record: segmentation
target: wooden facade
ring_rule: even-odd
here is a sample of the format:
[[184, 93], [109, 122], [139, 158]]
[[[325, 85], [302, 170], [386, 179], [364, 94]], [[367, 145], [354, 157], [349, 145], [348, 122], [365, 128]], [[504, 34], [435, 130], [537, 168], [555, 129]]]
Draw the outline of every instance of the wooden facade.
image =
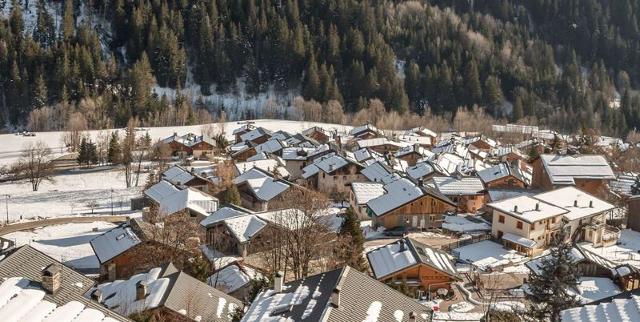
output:
[[519, 188], [522, 189], [526, 188], [525, 182], [513, 175], [509, 175], [490, 182], [485, 182], [485, 186], [489, 189], [515, 189]]
[[[554, 186], [542, 162], [541, 158], [537, 158], [532, 164], [533, 170], [531, 187], [545, 191], [549, 191], [563, 186], [557, 185]], [[575, 187], [592, 195], [599, 197], [606, 197], [607, 191], [608, 180], [600, 179], [582, 179], [574, 178]]]
[[438, 289], [443, 288], [451, 290], [451, 283], [457, 281], [457, 278], [423, 263], [418, 263], [418, 264], [379, 279], [383, 283], [391, 285], [404, 284], [410, 290], [435, 293]]
[[441, 227], [444, 213], [448, 211], [456, 211], [455, 205], [429, 194], [425, 194], [419, 198], [390, 211], [384, 214], [373, 216], [373, 221], [376, 226], [383, 226], [388, 229], [400, 226], [404, 227], [408, 227], [416, 229], [422, 229], [437, 228]]

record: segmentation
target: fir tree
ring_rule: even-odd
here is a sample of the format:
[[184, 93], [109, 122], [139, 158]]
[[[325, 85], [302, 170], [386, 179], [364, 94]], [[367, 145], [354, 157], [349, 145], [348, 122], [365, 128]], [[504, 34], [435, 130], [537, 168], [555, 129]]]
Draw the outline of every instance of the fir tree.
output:
[[63, 40], [68, 41], [75, 36], [75, 28], [74, 9], [73, 0], [65, 0], [64, 6], [62, 26], [62, 30]]
[[348, 242], [346, 247], [340, 250], [340, 256], [344, 260], [346, 265], [349, 265], [361, 271], [366, 271], [366, 264], [363, 256], [364, 248], [364, 238], [360, 226], [360, 221], [352, 208], [348, 208], [344, 215], [344, 219], [340, 228], [339, 234], [343, 237], [345, 237]]
[[532, 304], [530, 313], [532, 317], [538, 320], [543, 320], [560, 321], [560, 311], [580, 305], [580, 303], [574, 294], [569, 291], [576, 288], [578, 284], [578, 271], [573, 261], [572, 244], [566, 241], [567, 233], [564, 227], [555, 235], [552, 241], [550, 254], [543, 257], [538, 265], [538, 269], [539, 273], [531, 272], [528, 279], [529, 290], [526, 294], [527, 298]]
[[118, 135], [116, 131], [113, 131], [110, 138], [109, 143], [107, 156], [107, 160], [109, 163], [116, 164], [120, 162], [121, 158], [121, 154], [122, 152], [120, 144]]
[[241, 200], [239, 192], [236, 185], [232, 184], [226, 190], [223, 197], [223, 203], [228, 204], [240, 206], [241, 204]]

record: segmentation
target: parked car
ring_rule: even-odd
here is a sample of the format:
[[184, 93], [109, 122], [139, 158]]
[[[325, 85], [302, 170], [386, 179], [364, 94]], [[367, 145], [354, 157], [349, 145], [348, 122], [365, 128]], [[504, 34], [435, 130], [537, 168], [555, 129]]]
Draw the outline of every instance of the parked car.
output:
[[390, 229], [384, 231], [384, 235], [389, 236], [396, 236], [403, 237], [407, 232], [407, 228], [403, 226], [397, 226]]

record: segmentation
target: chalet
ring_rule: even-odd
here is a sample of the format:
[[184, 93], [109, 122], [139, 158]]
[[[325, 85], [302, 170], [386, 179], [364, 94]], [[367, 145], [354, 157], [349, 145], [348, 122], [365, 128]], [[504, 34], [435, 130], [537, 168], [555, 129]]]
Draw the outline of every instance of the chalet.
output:
[[357, 162], [362, 162], [360, 163], [366, 162], [370, 160], [379, 160], [384, 158], [384, 155], [375, 151], [371, 150], [367, 148], [362, 148], [353, 152], [354, 158]]
[[293, 187], [294, 184], [285, 180], [273, 176], [272, 174], [258, 168], [254, 167], [233, 179], [233, 183], [237, 186], [242, 202], [242, 206], [257, 211], [266, 211], [269, 207], [269, 203], [277, 199], [286, 191]]
[[472, 147], [473, 147], [485, 152], [489, 152], [493, 149], [497, 147], [499, 143], [487, 137], [483, 136], [475, 136], [477, 137], [466, 138], [463, 140], [464, 144], [471, 148]]
[[450, 255], [440, 250], [435, 249], [410, 238], [403, 238], [392, 243], [370, 251], [366, 255], [375, 279], [387, 284], [394, 285], [401, 284], [415, 292], [420, 291], [424, 293], [430, 292], [435, 294], [436, 290], [441, 289], [452, 290], [451, 283], [461, 280], [455, 268], [455, 262]]
[[533, 168], [532, 187], [547, 191], [566, 186], [575, 186], [582, 190], [594, 195], [603, 196], [609, 181], [617, 179], [616, 178], [610, 166], [605, 158], [600, 155], [555, 155], [543, 154], [533, 162]]
[[352, 208], [361, 220], [368, 220], [369, 218], [367, 214], [367, 203], [371, 200], [381, 196], [385, 192], [383, 183], [373, 182], [354, 182], [351, 184], [350, 203]]
[[378, 138], [364, 139], [358, 140], [356, 143], [359, 149], [366, 148], [377, 152], [383, 154], [389, 152], [393, 153], [408, 145], [402, 143], [390, 140], [386, 138], [382, 137], [383, 138]]
[[[609, 277], [612, 275], [611, 263], [607, 260], [597, 255], [587, 251], [578, 245], [576, 245], [571, 249], [570, 258], [571, 265], [575, 266], [580, 276], [586, 276]], [[525, 266], [535, 274], [540, 275], [544, 274], [541, 269], [541, 265], [545, 259], [552, 255], [545, 255], [533, 259], [525, 263]]]
[[503, 146], [495, 148], [491, 151], [491, 156], [501, 162], [507, 162], [511, 163], [517, 161], [525, 161], [529, 158], [520, 151], [516, 146]]
[[359, 140], [363, 140], [375, 138], [380, 138], [384, 136], [383, 132], [374, 126], [370, 124], [366, 124], [361, 126], [355, 127], [349, 132], [350, 135]]
[[226, 254], [235, 254], [243, 257], [254, 253], [269, 249], [270, 245], [262, 242], [263, 236], [276, 233], [278, 231], [296, 228], [289, 225], [295, 216], [304, 216], [299, 210], [293, 209], [283, 209], [274, 211], [262, 212], [254, 212], [250, 210], [234, 206], [229, 206], [221, 208], [199, 223], [206, 231], [206, 245], [211, 249]]
[[441, 226], [443, 214], [448, 211], [454, 211], [456, 206], [453, 202], [433, 189], [416, 185], [408, 179], [402, 178], [384, 186], [385, 194], [370, 200], [367, 203], [368, 210], [367, 211], [375, 226], [383, 226], [388, 229], [396, 227], [402, 227], [420, 229], [436, 228]]
[[168, 216], [183, 211], [187, 211], [191, 217], [196, 217], [201, 219], [206, 216], [211, 212], [216, 211], [219, 203], [218, 199], [199, 190], [189, 187], [182, 189], [177, 187], [165, 180], [162, 180], [144, 191], [145, 197], [152, 203], [157, 206], [160, 216]]
[[474, 213], [484, 207], [485, 203], [485, 189], [479, 177], [433, 177], [431, 181], [436, 190], [441, 194], [445, 196], [456, 204], [459, 212], [467, 212]]
[[250, 143], [242, 142], [235, 144], [230, 147], [231, 158], [237, 162], [244, 162], [258, 154], [256, 150], [255, 146]]
[[560, 229], [566, 229], [570, 237], [576, 241], [584, 240], [592, 243], [596, 246], [605, 246], [615, 244], [620, 234], [619, 230], [605, 224], [606, 216], [615, 206], [573, 187], [567, 187], [531, 196], [522, 196], [491, 203], [486, 206], [493, 210], [492, 232], [493, 236], [504, 241], [505, 246], [530, 255], [538, 254], [548, 246]]
[[488, 189], [502, 189], [525, 188], [531, 183], [531, 175], [524, 172], [517, 164], [512, 164], [503, 162], [492, 167], [478, 172], [478, 175], [484, 184]]
[[418, 145], [413, 145], [407, 146], [400, 149], [395, 153], [395, 157], [399, 159], [403, 160], [407, 162], [409, 166], [415, 166], [418, 162], [433, 159], [435, 156], [435, 154], [428, 150]]
[[417, 163], [416, 165], [407, 168], [406, 172], [409, 177], [417, 181], [425, 182], [429, 180], [435, 176], [448, 176], [448, 172], [441, 168], [437, 163], [430, 161], [425, 161]]
[[192, 156], [196, 158], [205, 158], [212, 155], [217, 145], [215, 140], [204, 135], [199, 136], [192, 133], [190, 133], [180, 136], [175, 133], [173, 135], [167, 138], [163, 139], [163, 143], [168, 145], [171, 149], [172, 155], [182, 157]]
[[182, 187], [180, 188], [189, 187], [194, 188], [203, 192], [207, 192], [210, 181], [203, 177], [199, 174], [191, 172], [179, 165], [175, 165], [162, 172], [160, 178], [164, 180], [169, 182], [177, 187]]
[[249, 299], [249, 295], [253, 287], [252, 281], [263, 276], [258, 271], [251, 267], [236, 261], [233, 262], [221, 267], [210, 276], [207, 280], [207, 284], [227, 294], [239, 299]]
[[161, 264], [164, 264], [161, 259], [149, 255], [160, 251], [165, 248], [159, 243], [152, 240], [138, 229], [131, 224], [123, 224], [95, 237], [89, 242], [98, 260], [100, 267], [100, 280], [106, 280], [113, 281], [117, 279], [127, 278]]
[[297, 179], [301, 177], [303, 168], [307, 166], [310, 163], [309, 156], [318, 149], [316, 148], [290, 147], [282, 150], [282, 159], [286, 162], [285, 166], [290, 175], [290, 179]]
[[275, 320], [290, 321], [314, 321], [335, 322], [358, 321], [401, 321], [421, 322], [431, 321], [431, 310], [427, 307], [367, 275], [348, 266], [311, 276], [284, 284], [282, 273], [277, 274], [274, 280], [273, 288], [259, 293], [246, 312], [241, 321], [246, 322]]
[[235, 143], [239, 143], [244, 141], [241, 138], [241, 136], [255, 129], [255, 125], [251, 124], [254, 122], [248, 122], [242, 126], [238, 128], [234, 129], [233, 134], [235, 138]]
[[0, 320], [5, 321], [73, 321], [131, 321], [130, 319], [84, 296], [95, 284], [94, 280], [79, 273], [30, 246], [26, 245], [9, 252], [0, 262], [0, 293], [3, 303]]
[[294, 147], [309, 148], [314, 148], [324, 144], [312, 138], [306, 136], [299, 133], [292, 135], [282, 141], [288, 146]]
[[257, 145], [265, 142], [271, 138], [272, 132], [261, 127], [257, 127], [259, 128], [254, 128], [248, 131], [240, 133], [240, 132], [236, 134], [236, 142], [238, 143], [242, 142], [247, 143], [252, 143], [253, 145]]
[[313, 139], [322, 144], [326, 144], [327, 143], [331, 140], [333, 136], [331, 132], [321, 127], [315, 126], [305, 130], [300, 134]]
[[238, 162], [234, 163], [235, 176], [239, 176], [252, 169], [257, 168], [272, 175], [277, 176], [281, 178], [289, 178], [290, 174], [286, 167], [285, 161], [280, 158], [267, 158], [267, 159], [252, 161], [242, 162]]
[[436, 143], [437, 133], [431, 130], [424, 127], [416, 127], [407, 131], [403, 136], [399, 138], [401, 141], [410, 142], [406, 138], [416, 137], [423, 138], [420, 142], [411, 142], [413, 144], [417, 144], [424, 147], [428, 147], [432, 146]]
[[636, 289], [635, 290], [623, 292], [603, 298], [588, 304], [564, 310], [560, 312], [560, 322], [566, 322], [602, 321], [612, 321], [637, 320], [640, 316], [640, 290]]
[[331, 153], [317, 159], [311, 164], [303, 168], [302, 179], [306, 184], [321, 192], [329, 194], [349, 191], [348, 185], [353, 182], [362, 181], [366, 181], [366, 178], [360, 173], [363, 168], [361, 164], [350, 158], [343, 157], [334, 153]]
[[386, 184], [390, 183], [400, 178], [399, 174], [393, 169], [389, 165], [382, 161], [376, 161], [371, 163], [363, 169], [361, 170], [361, 174], [365, 176], [369, 181], [374, 182], [378, 182]]
[[640, 195], [633, 195], [627, 199], [627, 206], [628, 210], [627, 221], [627, 227], [635, 231], [640, 232]]
[[204, 321], [227, 322], [232, 321], [231, 314], [238, 308], [242, 308], [242, 304], [239, 300], [220, 291], [179, 270], [173, 264], [169, 263], [160, 267], [156, 267], [127, 279], [97, 285], [90, 293], [91, 297], [106, 307], [127, 316], [140, 313], [144, 313], [150, 320], [159, 321]]

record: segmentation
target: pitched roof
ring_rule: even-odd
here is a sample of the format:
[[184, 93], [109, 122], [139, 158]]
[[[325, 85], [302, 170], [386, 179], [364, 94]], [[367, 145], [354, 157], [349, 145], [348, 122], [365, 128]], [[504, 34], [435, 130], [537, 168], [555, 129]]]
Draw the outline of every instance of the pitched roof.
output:
[[459, 178], [453, 177], [433, 177], [432, 179], [435, 187], [438, 191], [444, 195], [450, 196], [461, 195], [471, 195], [482, 194], [484, 190], [484, 186], [482, 182], [479, 177], [463, 177]]
[[489, 183], [506, 177], [511, 176], [523, 182], [525, 182], [521, 172], [516, 168], [513, 167], [509, 164], [504, 162], [486, 169], [478, 171], [478, 175], [484, 183]]
[[357, 205], [365, 204], [369, 201], [378, 197], [384, 194], [384, 186], [382, 183], [368, 182], [355, 182], [351, 184], [352, 190], [354, 194]]
[[[127, 315], [159, 307], [163, 307], [194, 320], [215, 321], [231, 321], [229, 314], [242, 305], [238, 300], [196, 279], [177, 269], [170, 263], [162, 267], [154, 268], [145, 273], [137, 274], [126, 280], [118, 280], [98, 285], [96, 289], [101, 291], [101, 303], [117, 311]], [[145, 283], [147, 287], [147, 292], [144, 300], [136, 300], [136, 288], [139, 282]]]
[[[64, 316], [66, 318], [91, 315], [97, 321], [128, 321], [128, 319], [82, 296], [96, 283], [92, 279], [88, 278], [30, 246], [26, 245], [15, 250], [0, 262], [0, 280], [11, 281], [0, 285], [0, 298], [11, 299], [8, 303], [14, 303], [20, 309], [29, 311], [29, 305], [33, 308], [38, 307], [39, 317], [44, 318], [45, 314], [51, 318]], [[61, 268], [60, 288], [55, 294], [41, 292], [41, 278], [43, 269], [51, 265], [56, 265]], [[31, 311], [29, 320], [33, 319], [37, 320], [36, 313]], [[34, 289], [27, 295], [21, 289], [27, 288]], [[34, 301], [24, 302], [24, 294]], [[18, 284], [22, 285], [18, 288], [14, 287]], [[8, 318], [3, 313], [2, 318]]]
[[100, 263], [106, 262], [136, 245], [138, 245], [141, 241], [134, 232], [129, 224], [121, 224], [119, 226], [109, 230], [102, 234], [97, 236], [90, 241], [90, 244]]
[[402, 271], [419, 263], [424, 264], [452, 277], [457, 277], [457, 273], [451, 256], [444, 252], [432, 248], [426, 245], [409, 238], [404, 238], [397, 241], [370, 251], [366, 255], [376, 279], [381, 279], [393, 274]]
[[262, 275], [254, 269], [246, 265], [243, 265], [237, 262], [233, 262], [223, 267], [218, 270], [207, 279], [208, 284], [226, 293], [231, 293], [250, 283], [254, 279]]
[[424, 191], [408, 179], [404, 178], [401, 178], [384, 186], [386, 193], [376, 198], [369, 201], [367, 205], [377, 216], [382, 215], [405, 204], [417, 199], [424, 195]]
[[535, 198], [565, 209], [568, 212], [563, 215], [569, 221], [587, 217], [614, 209], [615, 206], [607, 202], [571, 186], [535, 195], [534, 198]]
[[252, 211], [235, 205], [230, 204], [223, 207], [212, 213], [201, 221], [200, 225], [204, 227], [208, 227], [226, 219], [245, 215], [246, 214], [253, 213]]
[[291, 187], [291, 184], [283, 180], [279, 180], [274, 178], [268, 173], [263, 170], [253, 168], [234, 178], [233, 183], [239, 185], [246, 183], [249, 187], [255, 196], [257, 198], [264, 201], [269, 201], [287, 190]]
[[376, 161], [360, 171], [368, 179], [373, 182], [381, 182], [387, 184], [399, 179], [400, 177], [394, 170], [384, 163], [380, 161]]
[[616, 178], [610, 166], [605, 158], [600, 155], [552, 155], [544, 154], [540, 156], [543, 165], [550, 179], [552, 184], [559, 184], [570, 185], [575, 184], [574, 179], [593, 179], [614, 180]]
[[520, 196], [487, 204], [490, 207], [499, 211], [530, 223], [564, 214], [568, 212], [567, 210], [535, 198], [528, 196]]
[[357, 164], [353, 161], [347, 158], [341, 156], [334, 153], [330, 153], [317, 159], [311, 164], [307, 166], [302, 169], [302, 177], [306, 179], [312, 176], [317, 174], [321, 171], [330, 174], [339, 169], [352, 163]]
[[[425, 306], [361, 272], [347, 266], [342, 268], [307, 277], [301, 280], [297, 280], [286, 284], [282, 292], [276, 293], [272, 290], [268, 290], [258, 295], [247, 311], [242, 321], [276, 321], [287, 319], [294, 321], [318, 321], [333, 322], [356, 321], [386, 321], [407, 320], [411, 312], [416, 315], [416, 321], [428, 321], [430, 317], [430, 310]], [[340, 289], [339, 293], [340, 303], [338, 307], [332, 305], [330, 300], [333, 292], [336, 288]]]

